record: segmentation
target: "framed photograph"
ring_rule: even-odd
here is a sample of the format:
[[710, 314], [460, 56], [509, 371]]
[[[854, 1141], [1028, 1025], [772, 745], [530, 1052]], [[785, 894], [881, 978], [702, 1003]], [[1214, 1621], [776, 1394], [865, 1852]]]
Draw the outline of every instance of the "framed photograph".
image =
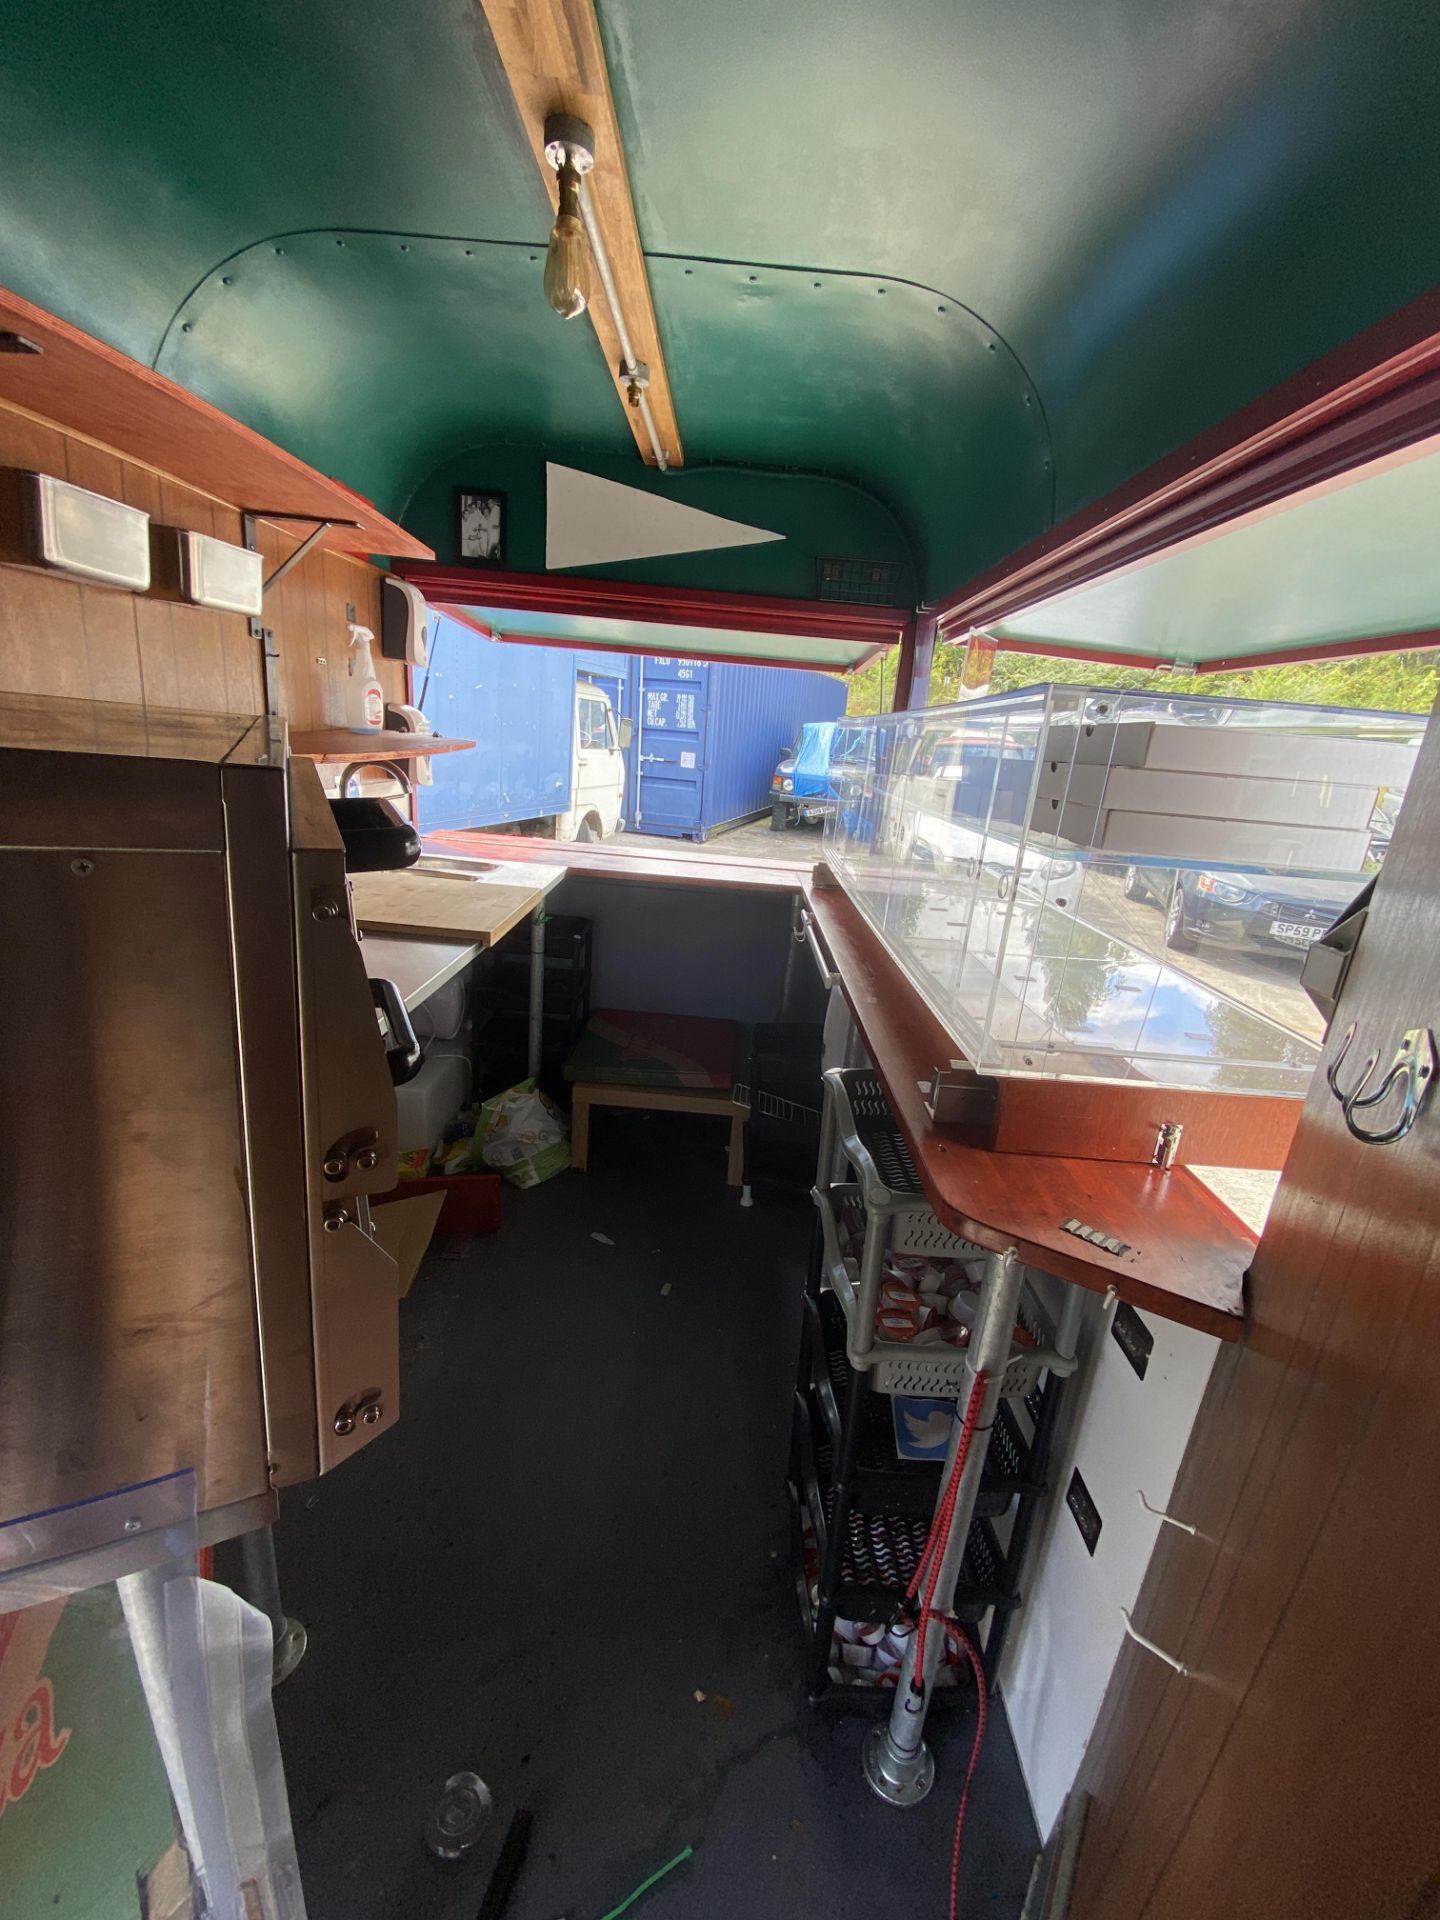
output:
[[501, 568], [505, 567], [505, 536], [506, 494], [500, 491], [456, 488], [457, 554], [462, 563]]

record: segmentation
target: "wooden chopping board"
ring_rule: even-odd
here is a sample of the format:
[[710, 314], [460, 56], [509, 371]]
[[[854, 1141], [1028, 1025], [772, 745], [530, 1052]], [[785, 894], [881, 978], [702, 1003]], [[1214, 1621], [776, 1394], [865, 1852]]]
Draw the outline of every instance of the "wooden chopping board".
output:
[[544, 900], [548, 870], [525, 870], [519, 863], [474, 876], [406, 870], [354, 875], [351, 882], [357, 923], [363, 930], [430, 936], [487, 946], [495, 943]]

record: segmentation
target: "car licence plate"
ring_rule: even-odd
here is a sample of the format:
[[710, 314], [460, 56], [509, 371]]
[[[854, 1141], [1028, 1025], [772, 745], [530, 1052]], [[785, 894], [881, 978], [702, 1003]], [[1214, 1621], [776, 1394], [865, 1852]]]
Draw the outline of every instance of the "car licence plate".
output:
[[1271, 931], [1274, 938], [1299, 945], [1309, 945], [1319, 939], [1326, 930], [1323, 926], [1288, 922], [1277, 920], [1272, 923]]

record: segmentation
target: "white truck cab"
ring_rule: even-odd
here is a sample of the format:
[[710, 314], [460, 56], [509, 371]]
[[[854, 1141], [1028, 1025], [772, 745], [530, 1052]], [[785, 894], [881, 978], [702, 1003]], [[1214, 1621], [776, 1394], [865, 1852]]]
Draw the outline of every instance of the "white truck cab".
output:
[[622, 733], [629, 723], [618, 721], [607, 692], [588, 681], [576, 682], [572, 751], [571, 807], [555, 818], [554, 836], [558, 840], [596, 841], [614, 835], [622, 826], [625, 768]]

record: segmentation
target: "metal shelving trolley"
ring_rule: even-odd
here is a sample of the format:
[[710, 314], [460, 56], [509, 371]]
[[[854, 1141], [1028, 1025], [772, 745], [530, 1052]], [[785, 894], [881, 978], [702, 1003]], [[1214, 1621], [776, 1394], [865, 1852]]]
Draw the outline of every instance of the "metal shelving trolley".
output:
[[[932, 1697], [963, 1696], [963, 1668], [934, 1634], [919, 1695], [909, 1685], [916, 1636], [901, 1615], [905, 1592], [921, 1560], [978, 1369], [989, 1381], [967, 1457], [936, 1602], [976, 1638], [988, 1677], [996, 1672], [1009, 1618], [1019, 1603], [1025, 1552], [1046, 1486], [1047, 1459], [1064, 1379], [1074, 1369], [1075, 1289], [1065, 1287], [1057, 1328], [1029, 1271], [1016, 1261], [957, 1237], [935, 1219], [877, 1074], [867, 1066], [827, 1071], [816, 1187], [817, 1230], [807, 1286], [792, 1431], [790, 1482], [801, 1537], [800, 1591], [808, 1644], [808, 1687], [815, 1699], [830, 1691], [893, 1706], [899, 1688], [917, 1701], [912, 1773], [929, 1762], [920, 1735]], [[888, 1797], [907, 1798], [903, 1782]]]

